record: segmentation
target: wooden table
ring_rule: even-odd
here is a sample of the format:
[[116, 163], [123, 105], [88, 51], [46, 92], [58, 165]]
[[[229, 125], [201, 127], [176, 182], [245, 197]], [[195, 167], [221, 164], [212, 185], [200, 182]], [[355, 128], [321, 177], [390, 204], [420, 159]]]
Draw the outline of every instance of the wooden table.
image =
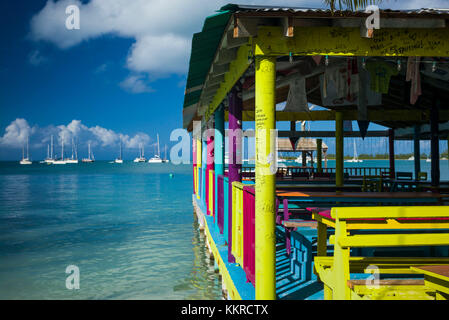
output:
[[287, 190], [276, 190], [276, 196], [282, 199], [286, 198], [290, 200], [298, 202], [319, 203], [367, 203], [378, 203], [382, 204], [391, 203], [437, 203], [446, 196], [438, 193], [422, 192], [343, 192], [339, 192], [335, 191], [331, 192], [305, 191]]
[[437, 300], [449, 300], [449, 265], [437, 265], [435, 266], [410, 267], [412, 268], [410, 269], [418, 273], [424, 274], [425, 285], [437, 291]]
[[288, 191], [317, 191], [348, 191], [361, 192], [361, 185], [355, 184], [351, 184], [345, 185], [341, 187], [336, 187], [335, 184], [313, 183], [296, 183], [292, 184], [277, 184], [276, 187], [277, 190]]

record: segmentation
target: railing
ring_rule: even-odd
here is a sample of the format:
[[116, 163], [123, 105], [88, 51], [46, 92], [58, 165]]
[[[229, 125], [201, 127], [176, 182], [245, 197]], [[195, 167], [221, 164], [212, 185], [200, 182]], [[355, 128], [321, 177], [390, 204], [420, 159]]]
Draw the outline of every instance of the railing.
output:
[[240, 182], [233, 182], [232, 185], [232, 253], [235, 258], [236, 263], [243, 265], [243, 232], [244, 234], [243, 225], [243, 188], [244, 184]]
[[243, 219], [244, 217], [243, 226], [244, 231], [243, 246], [243, 267], [247, 277], [247, 280], [255, 286], [255, 191], [253, 186], [243, 186]]
[[[225, 202], [224, 195], [225, 197], [224, 189], [225, 191], [224, 185], [224, 181], [225, 177], [222, 175], [218, 175], [217, 178], [217, 198], [216, 196], [217, 204], [217, 211], [216, 215], [217, 223], [219, 230], [220, 234], [223, 234], [224, 230], [224, 206]], [[226, 202], [228, 201], [226, 198]]]
[[214, 209], [215, 199], [215, 174], [214, 170], [208, 170], [208, 215], [210, 215], [214, 216], [214, 221], [215, 219]]
[[[390, 167], [344, 167], [344, 175], [351, 177], [376, 176], [389, 176], [390, 172]], [[289, 166], [287, 167], [279, 167], [276, 174], [277, 178], [288, 177], [302, 177], [306, 178], [318, 173], [318, 169], [313, 167], [297, 167]], [[242, 177], [247, 178], [253, 178], [255, 175], [255, 167], [242, 167]], [[329, 178], [335, 178], [336, 168], [323, 168], [321, 173], [326, 173], [330, 174]]]

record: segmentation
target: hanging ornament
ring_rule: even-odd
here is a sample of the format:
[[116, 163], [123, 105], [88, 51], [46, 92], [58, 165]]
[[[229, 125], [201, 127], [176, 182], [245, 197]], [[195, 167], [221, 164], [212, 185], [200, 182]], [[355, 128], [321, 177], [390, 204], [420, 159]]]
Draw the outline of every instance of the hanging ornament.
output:
[[291, 51], [289, 54], [289, 61], [292, 65], [293, 61], [293, 56]]
[[366, 59], [364, 58], [362, 58], [362, 68], [365, 69], [366, 69]]
[[329, 58], [327, 54], [325, 57], [325, 65], [328, 66], [329, 64]]
[[401, 60], [399, 60], [401, 59], [397, 60], [397, 70], [400, 71], [401, 71], [402, 65], [401, 64]]

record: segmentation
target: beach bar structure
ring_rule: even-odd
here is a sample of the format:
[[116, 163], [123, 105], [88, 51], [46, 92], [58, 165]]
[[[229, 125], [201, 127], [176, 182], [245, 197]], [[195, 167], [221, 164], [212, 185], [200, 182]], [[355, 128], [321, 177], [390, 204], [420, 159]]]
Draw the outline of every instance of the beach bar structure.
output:
[[[193, 203], [212, 258], [221, 277], [226, 298], [235, 299], [274, 299], [286, 297], [300, 287], [306, 290], [294, 297], [301, 299], [321, 297], [327, 299], [443, 299], [448, 297], [448, 276], [449, 214], [447, 186], [440, 178], [440, 140], [449, 141], [449, 9], [387, 10], [372, 12], [240, 5], [228, 4], [206, 19], [201, 32], [194, 34], [183, 107], [183, 125], [192, 135], [193, 183]], [[389, 141], [390, 167], [365, 169], [356, 174], [344, 165], [344, 142], [347, 137], [383, 137]], [[296, 140], [316, 138], [316, 166], [307, 168], [303, 163], [287, 173], [279, 173], [276, 161], [276, 137]], [[415, 140], [415, 170], [411, 177], [395, 170], [394, 140]], [[242, 165], [242, 122], [254, 122], [255, 152], [254, 175], [246, 174], [246, 165]], [[429, 181], [421, 180], [419, 142], [422, 138], [431, 140], [431, 172]], [[336, 126], [334, 131], [296, 131], [296, 121], [327, 121]], [[323, 168], [323, 138], [335, 138], [335, 168]], [[376, 288], [368, 286], [365, 278], [355, 277], [370, 274], [368, 266], [374, 266], [382, 276]], [[344, 131], [345, 121], [358, 121], [359, 131]], [[276, 131], [276, 122], [291, 122], [290, 130]], [[368, 131], [369, 123], [381, 124], [389, 130]], [[419, 255], [407, 255], [409, 248], [422, 248]], [[388, 278], [391, 274], [409, 275], [410, 279]], [[280, 102], [287, 102], [283, 111], [276, 108]], [[320, 110], [310, 110], [309, 104], [320, 106]], [[391, 251], [380, 259], [383, 248]], [[312, 287], [318, 289], [309, 294], [304, 293]], [[372, 22], [373, 15], [379, 19], [377, 24]], [[225, 148], [229, 156], [225, 162]], [[286, 275], [283, 266], [289, 266]]]

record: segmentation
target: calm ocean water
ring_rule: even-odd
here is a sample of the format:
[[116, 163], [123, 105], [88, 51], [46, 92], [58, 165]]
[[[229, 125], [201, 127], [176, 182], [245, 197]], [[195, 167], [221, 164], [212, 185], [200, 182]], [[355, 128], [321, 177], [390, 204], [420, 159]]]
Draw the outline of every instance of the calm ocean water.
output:
[[[192, 204], [192, 179], [191, 166], [184, 165], [156, 164], [126, 162], [122, 165], [99, 162], [88, 164], [57, 166], [36, 164], [21, 167], [18, 163], [4, 162], [0, 164], [0, 299], [221, 299], [221, 286], [214, 271], [205, 261], [204, 240], [197, 230]], [[70, 290], [66, 289], [66, 269], [67, 265], [76, 265], [80, 271], [80, 290]], [[175, 176], [170, 180], [169, 173]]]
[[[189, 165], [174, 166], [169, 164], [125, 163], [121, 165], [99, 162], [88, 164], [53, 166], [36, 163], [30, 166], [21, 166], [16, 162], [0, 162], [0, 299], [221, 299], [221, 286], [215, 273], [205, 260], [204, 240], [197, 230], [192, 204], [192, 171]], [[67, 290], [65, 284], [67, 275], [65, 271], [68, 265], [77, 265], [80, 271], [80, 290]], [[371, 160], [356, 164], [346, 162], [344, 166], [388, 166], [388, 160]], [[413, 161], [396, 161], [397, 171], [413, 171]], [[441, 175], [443, 180], [449, 180], [448, 161], [441, 161]], [[430, 163], [422, 162], [422, 170], [430, 172]], [[336, 164], [329, 160], [329, 168]], [[174, 179], [169, 177], [170, 172], [174, 174]]]

